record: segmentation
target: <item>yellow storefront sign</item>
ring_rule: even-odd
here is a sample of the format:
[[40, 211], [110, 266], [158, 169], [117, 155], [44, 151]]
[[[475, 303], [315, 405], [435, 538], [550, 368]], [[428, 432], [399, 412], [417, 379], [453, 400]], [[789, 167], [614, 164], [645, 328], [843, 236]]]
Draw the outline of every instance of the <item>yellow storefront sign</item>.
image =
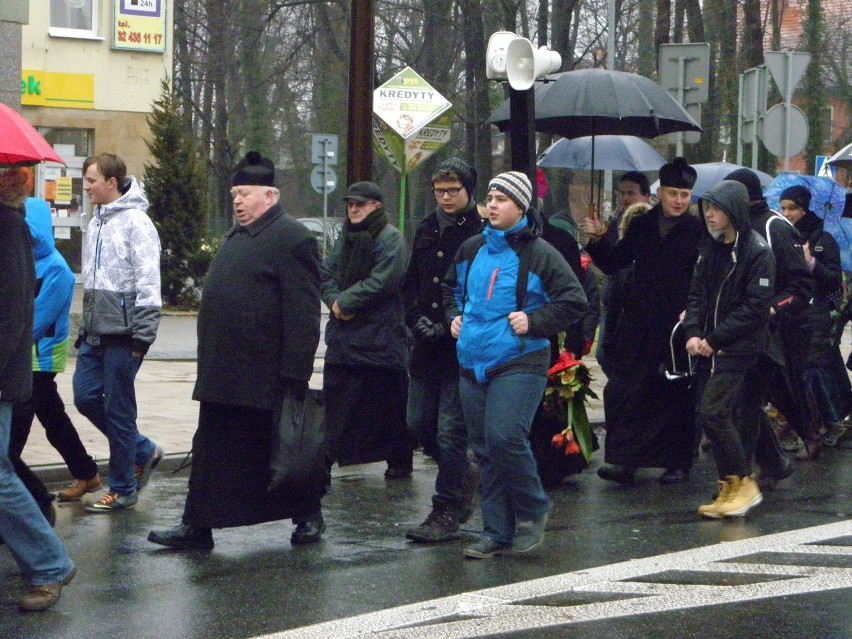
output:
[[22, 70], [21, 81], [21, 103], [25, 106], [39, 106], [80, 109], [94, 109], [94, 75], [60, 73], [44, 71]]

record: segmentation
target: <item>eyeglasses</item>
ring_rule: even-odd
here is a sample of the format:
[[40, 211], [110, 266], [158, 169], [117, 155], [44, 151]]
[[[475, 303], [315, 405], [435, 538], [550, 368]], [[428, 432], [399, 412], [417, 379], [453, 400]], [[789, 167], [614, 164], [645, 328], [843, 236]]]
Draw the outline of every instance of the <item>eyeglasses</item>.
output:
[[446, 194], [452, 197], [454, 197], [459, 194], [463, 187], [461, 188], [434, 188], [433, 191], [434, 195], [439, 198], [444, 196]]

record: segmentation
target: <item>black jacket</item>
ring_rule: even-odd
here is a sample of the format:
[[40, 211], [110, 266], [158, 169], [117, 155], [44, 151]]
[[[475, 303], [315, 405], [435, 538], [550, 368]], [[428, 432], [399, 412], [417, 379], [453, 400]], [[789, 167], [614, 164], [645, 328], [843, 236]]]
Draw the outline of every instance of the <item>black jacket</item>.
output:
[[813, 278], [805, 262], [802, 247], [802, 241], [797, 231], [786, 219], [770, 210], [764, 199], [751, 204], [749, 211], [752, 229], [759, 233], [769, 244], [775, 259], [776, 272], [775, 285], [775, 292], [772, 299], [772, 306], [775, 310], [779, 319], [800, 322], [802, 318], [802, 313], [813, 295], [814, 285]]
[[795, 225], [814, 258], [814, 264], [812, 272], [814, 283], [814, 295], [806, 308], [804, 316], [805, 328], [810, 338], [810, 356], [818, 358], [830, 347], [833, 321], [831, 313], [834, 308], [832, 297], [841, 295], [842, 276], [839, 246], [833, 236], [824, 230], [823, 222], [812, 212], [808, 211]]
[[32, 338], [35, 278], [35, 270], [31, 236], [22, 211], [0, 204], [0, 400], [12, 402], [24, 401], [30, 397], [32, 388]]
[[[704, 338], [716, 352], [711, 359], [711, 371], [747, 370], [767, 348], [771, 298], [774, 292], [775, 263], [770, 248], [760, 235], [752, 230], [748, 214], [749, 207], [746, 188], [736, 181], [724, 180], [704, 194], [702, 201], [715, 204], [727, 212], [737, 234], [730, 255], [721, 240], [714, 240], [708, 233], [702, 240], [690, 287], [684, 326], [687, 340], [693, 337]], [[712, 281], [721, 282], [718, 292]], [[717, 258], [722, 253], [727, 257], [723, 260]]]
[[312, 374], [314, 358], [319, 341], [321, 308], [318, 245], [307, 229], [288, 215], [276, 204], [259, 218], [245, 227], [236, 225], [228, 231], [206, 277], [198, 317], [198, 375], [193, 395], [196, 400], [271, 410], [281, 399], [284, 388], [291, 384], [306, 386]]
[[423, 342], [415, 338], [409, 365], [410, 372], [413, 376], [458, 371], [456, 341], [452, 337], [444, 316], [442, 282], [449, 269], [458, 250], [464, 241], [480, 232], [483, 224], [474, 201], [472, 199], [467, 209], [455, 214], [455, 224], [447, 227], [440, 233], [437, 211], [433, 211], [417, 227], [414, 238], [412, 252], [403, 284], [403, 295], [406, 325], [411, 329], [421, 316], [427, 316], [432, 322], [445, 324], [445, 336], [434, 342]]

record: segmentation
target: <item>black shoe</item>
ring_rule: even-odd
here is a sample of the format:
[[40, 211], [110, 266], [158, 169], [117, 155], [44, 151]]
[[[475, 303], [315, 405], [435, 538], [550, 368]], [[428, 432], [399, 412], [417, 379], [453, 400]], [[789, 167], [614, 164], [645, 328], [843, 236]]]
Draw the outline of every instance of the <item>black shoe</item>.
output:
[[792, 475], [794, 471], [793, 464], [788, 461], [786, 465], [777, 473], [769, 474], [760, 473], [758, 476], [758, 483], [761, 489], [774, 490], [780, 481], [787, 478]]
[[615, 465], [608, 465], [598, 468], [597, 472], [598, 476], [606, 480], [628, 485], [634, 483], [634, 478], [635, 470], [623, 466]]
[[327, 528], [321, 515], [319, 518], [304, 521], [296, 522], [296, 528], [291, 537], [291, 544], [297, 545], [315, 543], [320, 541], [322, 534]]
[[187, 524], [181, 524], [172, 529], [164, 531], [151, 531], [147, 537], [148, 541], [154, 543], [173, 548], [182, 549], [211, 550], [214, 546], [212, 531], [210, 528], [195, 527]]
[[411, 466], [391, 466], [389, 465], [384, 474], [384, 477], [391, 480], [404, 479], [411, 477], [413, 470]]
[[673, 484], [684, 483], [689, 480], [689, 470], [680, 468], [676, 468], [672, 469], [668, 469], [659, 477], [658, 481], [662, 484]]

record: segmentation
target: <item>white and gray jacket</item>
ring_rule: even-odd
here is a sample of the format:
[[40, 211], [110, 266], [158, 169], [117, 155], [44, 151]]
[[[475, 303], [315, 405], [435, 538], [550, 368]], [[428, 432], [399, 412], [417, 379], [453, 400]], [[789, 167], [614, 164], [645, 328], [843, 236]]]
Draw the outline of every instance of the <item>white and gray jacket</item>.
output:
[[90, 344], [99, 344], [101, 335], [127, 336], [132, 338], [135, 350], [146, 352], [155, 339], [161, 315], [160, 242], [155, 226], [147, 214], [148, 202], [135, 179], [131, 177], [125, 192], [114, 202], [96, 207], [86, 236], [86, 258], [83, 270], [84, 291], [81, 333]]

